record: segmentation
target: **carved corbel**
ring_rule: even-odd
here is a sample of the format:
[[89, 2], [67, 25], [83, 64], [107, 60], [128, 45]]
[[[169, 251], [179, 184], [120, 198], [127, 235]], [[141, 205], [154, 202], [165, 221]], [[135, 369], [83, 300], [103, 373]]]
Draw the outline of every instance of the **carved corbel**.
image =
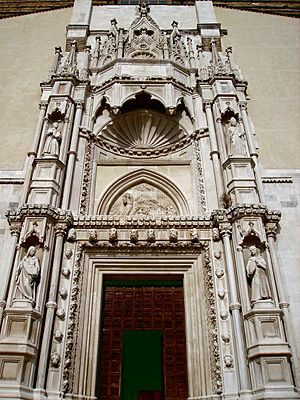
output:
[[276, 222], [268, 222], [265, 227], [265, 229], [267, 237], [273, 237], [271, 238], [276, 239], [278, 227], [278, 223]]
[[21, 230], [21, 223], [19, 222], [12, 222], [9, 227], [11, 236], [16, 236], [18, 238], [20, 234]]

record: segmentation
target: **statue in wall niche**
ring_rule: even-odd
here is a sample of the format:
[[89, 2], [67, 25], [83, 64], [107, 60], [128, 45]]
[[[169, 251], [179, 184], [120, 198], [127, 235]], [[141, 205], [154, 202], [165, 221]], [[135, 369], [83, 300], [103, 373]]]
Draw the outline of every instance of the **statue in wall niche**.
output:
[[248, 260], [246, 268], [247, 272], [247, 276], [251, 279], [251, 302], [253, 303], [259, 300], [271, 299], [271, 292], [268, 280], [267, 273], [268, 268], [266, 262], [263, 257], [259, 253], [259, 249], [253, 245], [249, 247], [250, 252], [250, 256]]
[[228, 156], [237, 155], [247, 156], [245, 137], [244, 139], [244, 133], [237, 124], [237, 122], [236, 118], [232, 117], [231, 117], [229, 123], [230, 121], [230, 125], [227, 131], [227, 140]]
[[59, 143], [61, 139], [61, 133], [59, 129], [59, 125], [58, 122], [54, 122], [51, 127], [47, 130], [46, 139], [44, 146], [43, 155], [47, 156], [58, 157], [59, 155]]
[[35, 301], [36, 282], [39, 276], [40, 270], [39, 260], [36, 256], [36, 249], [34, 246], [30, 246], [25, 257], [20, 261], [17, 269], [15, 278], [16, 282], [16, 286], [15, 299], [26, 299], [31, 301]]

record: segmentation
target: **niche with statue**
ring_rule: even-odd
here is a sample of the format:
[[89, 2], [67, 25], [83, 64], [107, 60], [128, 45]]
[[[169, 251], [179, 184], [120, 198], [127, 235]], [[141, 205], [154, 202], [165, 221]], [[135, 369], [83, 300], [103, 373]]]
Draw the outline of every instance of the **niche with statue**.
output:
[[248, 290], [250, 302], [252, 308], [269, 308], [274, 306], [270, 275], [271, 273], [270, 266], [266, 256], [266, 247], [265, 242], [261, 240], [259, 232], [255, 229], [254, 225], [250, 220], [248, 229], [244, 230], [241, 225], [238, 226], [241, 237], [241, 241], [240, 243], [243, 249], [243, 256], [245, 268], [245, 273], [248, 285]]
[[246, 138], [242, 123], [239, 118], [238, 114], [233, 113], [231, 110], [227, 110], [224, 114], [222, 118], [222, 124], [224, 136], [225, 145], [228, 157], [244, 156], [248, 155]]

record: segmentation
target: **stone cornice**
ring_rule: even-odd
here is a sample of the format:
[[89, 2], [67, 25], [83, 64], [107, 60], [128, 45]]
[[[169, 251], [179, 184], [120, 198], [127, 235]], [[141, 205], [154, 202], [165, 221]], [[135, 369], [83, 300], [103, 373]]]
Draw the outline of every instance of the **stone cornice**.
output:
[[48, 204], [25, 204], [17, 209], [12, 209], [8, 210], [5, 214], [9, 224], [10, 225], [15, 222], [22, 222], [27, 217], [47, 217], [52, 221], [56, 223], [64, 223], [68, 225], [72, 223], [73, 219], [73, 216], [70, 210], [63, 210], [54, 207]]

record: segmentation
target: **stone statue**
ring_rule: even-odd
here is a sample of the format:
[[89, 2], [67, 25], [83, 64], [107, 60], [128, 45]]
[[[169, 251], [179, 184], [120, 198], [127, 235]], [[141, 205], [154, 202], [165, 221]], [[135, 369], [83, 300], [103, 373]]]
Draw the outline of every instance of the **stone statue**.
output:
[[58, 122], [54, 122], [51, 127], [47, 130], [47, 136], [44, 147], [43, 155], [57, 157], [59, 156], [59, 143], [61, 139], [61, 133], [59, 129], [58, 130], [59, 126]]
[[131, 215], [133, 208], [133, 198], [131, 194], [127, 192], [123, 195], [122, 199], [123, 205], [122, 215]]
[[36, 284], [40, 271], [39, 259], [35, 256], [36, 250], [35, 246], [30, 246], [25, 257], [21, 260], [18, 266], [15, 277], [16, 281], [16, 288], [15, 299], [26, 299], [31, 301], [35, 301], [35, 294]]
[[240, 155], [245, 156], [247, 155], [245, 139], [244, 138], [244, 132], [237, 126], [237, 122], [236, 118], [232, 117], [230, 119], [230, 125], [227, 131], [228, 152], [228, 156], [235, 155]]
[[270, 299], [271, 297], [271, 293], [267, 275], [267, 270], [268, 268], [266, 262], [263, 257], [259, 255], [259, 251], [254, 245], [249, 247], [250, 252], [250, 256], [246, 268], [247, 272], [247, 276], [252, 279], [251, 288], [251, 303], [261, 300]]

